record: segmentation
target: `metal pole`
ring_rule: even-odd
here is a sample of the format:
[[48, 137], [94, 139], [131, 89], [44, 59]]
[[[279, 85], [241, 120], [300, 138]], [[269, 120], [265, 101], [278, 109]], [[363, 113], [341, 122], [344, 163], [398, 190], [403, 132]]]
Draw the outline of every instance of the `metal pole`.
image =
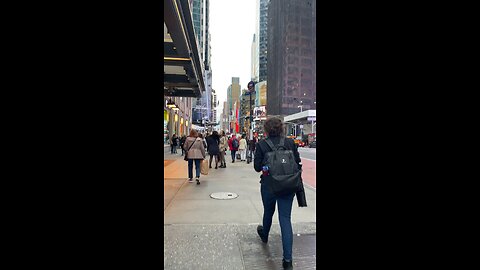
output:
[[251, 102], [252, 104], [252, 91], [250, 91], [249, 98], [250, 106], [250, 110], [249, 127], [249, 138], [250, 140], [254, 139], [252, 137], [252, 121], [253, 115], [252, 106]]

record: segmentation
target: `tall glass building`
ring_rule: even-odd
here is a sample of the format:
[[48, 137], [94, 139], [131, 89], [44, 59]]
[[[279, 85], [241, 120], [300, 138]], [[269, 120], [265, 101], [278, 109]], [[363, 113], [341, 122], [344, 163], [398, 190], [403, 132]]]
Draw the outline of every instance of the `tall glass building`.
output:
[[209, 0], [192, 0], [191, 4], [192, 8], [192, 17], [196, 39], [198, 44], [201, 59], [203, 63], [205, 78], [204, 77], [205, 85], [205, 92], [203, 93], [201, 98], [198, 98], [193, 101], [192, 112], [192, 122], [199, 125], [206, 122], [213, 122], [212, 105], [212, 74], [210, 57], [211, 59], [211, 51], [209, 27]]
[[316, 0], [276, 0], [270, 2], [268, 9], [268, 66], [267, 113], [270, 115], [288, 115], [296, 113], [302, 110], [297, 106], [302, 105], [303, 110], [315, 109], [316, 91]]
[[267, 80], [267, 56], [268, 34], [268, 8], [269, 0], [259, 0], [258, 9], [259, 14], [258, 31], [258, 54], [259, 60], [258, 67], [259, 71], [258, 78], [260, 82]]

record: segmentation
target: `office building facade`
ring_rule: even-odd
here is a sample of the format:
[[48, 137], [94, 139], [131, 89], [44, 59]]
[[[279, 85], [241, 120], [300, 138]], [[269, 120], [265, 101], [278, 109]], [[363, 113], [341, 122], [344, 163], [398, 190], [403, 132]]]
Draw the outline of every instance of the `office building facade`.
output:
[[258, 39], [257, 43], [258, 49], [257, 47], [258, 53], [258, 81], [267, 81], [267, 70], [268, 70], [267, 66], [268, 32], [268, 8], [270, 0], [259, 0], [257, 5], [258, 11]]
[[272, 1], [268, 7], [268, 17], [269, 21], [268, 34], [268, 66], [267, 111], [268, 115], [288, 115], [299, 112], [303, 110], [315, 109], [316, 93], [316, 0], [278, 0]]
[[240, 93], [241, 95], [240, 88], [239, 77], [232, 77], [232, 81], [231, 85], [227, 88], [227, 103], [228, 107], [230, 128], [230, 132], [233, 132], [235, 129], [235, 125], [238, 125], [237, 118], [238, 114], [237, 110], [239, 106], [240, 102]]
[[205, 78], [205, 91], [200, 98], [194, 99], [193, 103], [194, 103], [192, 110], [193, 119], [193, 123], [197, 125], [204, 125], [207, 123], [213, 123], [213, 108], [214, 110], [212, 99], [212, 81], [211, 58], [211, 50], [209, 26], [209, 4], [210, 0], [191, 0], [192, 12], [192, 17], [195, 33], [197, 40], [201, 59], [203, 63]]

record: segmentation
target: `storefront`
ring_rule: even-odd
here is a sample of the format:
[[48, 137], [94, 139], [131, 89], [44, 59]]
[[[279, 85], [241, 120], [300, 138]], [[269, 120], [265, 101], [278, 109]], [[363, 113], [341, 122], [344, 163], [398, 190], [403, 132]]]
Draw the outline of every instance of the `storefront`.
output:
[[164, 120], [163, 127], [164, 127], [163, 131], [164, 135], [163, 134], [164, 140], [164, 144], [166, 144], [168, 143], [169, 133], [168, 128], [169, 114], [167, 110], [164, 110]]

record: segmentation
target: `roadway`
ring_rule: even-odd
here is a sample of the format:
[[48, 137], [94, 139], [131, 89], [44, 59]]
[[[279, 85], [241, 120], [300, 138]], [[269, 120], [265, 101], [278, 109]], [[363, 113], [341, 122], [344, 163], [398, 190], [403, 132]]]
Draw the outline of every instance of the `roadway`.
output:
[[311, 159], [312, 160], [316, 160], [316, 148], [299, 147], [298, 150], [301, 158]]

